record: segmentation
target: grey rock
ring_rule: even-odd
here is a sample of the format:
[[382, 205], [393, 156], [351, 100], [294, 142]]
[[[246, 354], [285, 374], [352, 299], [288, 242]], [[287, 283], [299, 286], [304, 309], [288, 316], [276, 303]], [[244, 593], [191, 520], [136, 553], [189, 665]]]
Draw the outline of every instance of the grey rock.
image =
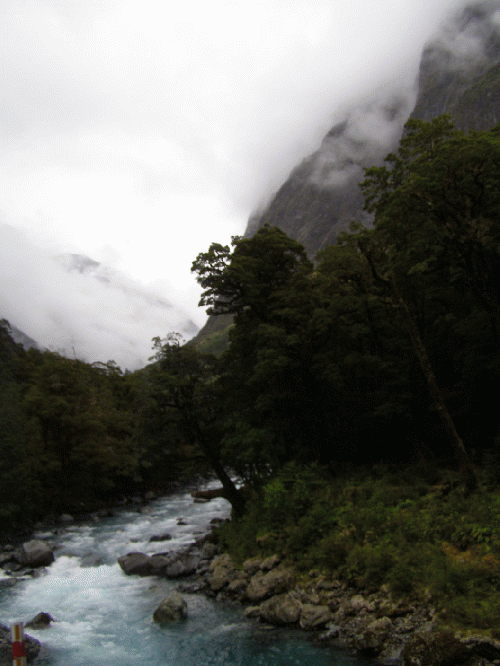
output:
[[321, 627], [327, 624], [332, 619], [332, 615], [328, 606], [308, 604], [303, 604], [300, 616], [300, 627], [305, 630], [313, 630]]
[[269, 623], [276, 625], [282, 625], [293, 624], [298, 622], [302, 609], [302, 605], [299, 600], [290, 594], [281, 594], [272, 597], [263, 602], [260, 606], [259, 614], [262, 619]]
[[51, 623], [55, 619], [48, 613], [44, 612], [40, 612], [31, 620], [24, 625], [29, 628], [40, 629], [44, 629], [49, 627]]
[[161, 542], [171, 540], [172, 538], [171, 534], [167, 533], [166, 533], [158, 535], [154, 535], [150, 537], [149, 542]]
[[139, 552], [132, 552], [118, 558], [118, 563], [126, 575], [133, 575], [148, 576], [152, 574], [153, 567], [152, 565], [151, 558], [143, 553]]
[[217, 592], [230, 583], [238, 574], [229, 555], [223, 554], [218, 556], [212, 561], [210, 565], [209, 584], [212, 591]]
[[202, 560], [212, 559], [217, 555], [218, 551], [218, 547], [214, 544], [209, 542], [205, 542], [202, 547], [200, 552], [200, 556]]
[[172, 594], [165, 598], [154, 612], [153, 617], [154, 621], [163, 624], [169, 623], [169, 622], [182, 620], [187, 617], [187, 603], [177, 592], [173, 592]]
[[265, 574], [259, 570], [251, 579], [247, 589], [247, 596], [252, 601], [260, 601], [273, 595], [277, 594], [281, 594], [289, 590], [292, 585], [294, 578], [294, 571], [291, 569], [280, 566]]
[[37, 540], [32, 540], [22, 544], [22, 545], [18, 550], [14, 551], [14, 557], [20, 565], [32, 567], [48, 566], [55, 560], [53, 550], [48, 544], [43, 541]]
[[61, 523], [65, 523], [67, 524], [72, 523], [75, 521], [74, 517], [69, 514], [65, 513], [59, 517], [59, 522]]
[[169, 578], [177, 578], [190, 575], [194, 573], [201, 560], [199, 555], [182, 554], [165, 568], [165, 576]]

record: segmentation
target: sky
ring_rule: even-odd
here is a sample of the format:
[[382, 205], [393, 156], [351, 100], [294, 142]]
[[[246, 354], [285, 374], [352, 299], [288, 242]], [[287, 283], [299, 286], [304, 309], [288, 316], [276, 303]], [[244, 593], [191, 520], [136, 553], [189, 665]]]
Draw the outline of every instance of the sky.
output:
[[[0, 314], [33, 337], [40, 335], [41, 319], [49, 317], [55, 331], [68, 306], [73, 322], [59, 340], [44, 329], [42, 344], [51, 347], [74, 345], [92, 313], [92, 289], [96, 289], [95, 317], [107, 317], [105, 327], [123, 319], [96, 280], [87, 279], [85, 301], [80, 310], [81, 288], [74, 289], [76, 277], [53, 276], [46, 260], [63, 253], [84, 254], [108, 266], [136, 289], [144, 289], [170, 302], [201, 327], [207, 316], [197, 305], [201, 292], [190, 269], [192, 261], [213, 242], [230, 243], [231, 236], [243, 234], [250, 214], [284, 181], [292, 168], [319, 145], [323, 136], [351, 105], [395, 85], [410, 89], [415, 84], [422, 47], [451, 13], [465, 4], [456, 0], [222, 0], [171, 3], [157, 0], [2, 0], [0, 7], [0, 84], [2, 91], [0, 123]], [[164, 336], [172, 329], [168, 320], [161, 331], [157, 319], [129, 335]], [[86, 349], [86, 360], [107, 360], [114, 351], [112, 342], [108, 347]], [[117, 362], [129, 363], [116, 351]]]

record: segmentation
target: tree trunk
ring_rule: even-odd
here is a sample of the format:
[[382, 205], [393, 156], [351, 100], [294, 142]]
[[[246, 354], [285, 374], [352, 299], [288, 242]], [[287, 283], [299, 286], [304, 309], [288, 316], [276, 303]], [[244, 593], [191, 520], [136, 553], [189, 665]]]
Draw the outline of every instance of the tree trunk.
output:
[[477, 479], [462, 439], [457, 431], [453, 420], [447, 408], [425, 347], [414, 319], [406, 303], [400, 294], [393, 277], [391, 288], [401, 311], [405, 325], [410, 336], [433, 401], [446, 433], [454, 449], [465, 486], [468, 493], [473, 492], [477, 487]]

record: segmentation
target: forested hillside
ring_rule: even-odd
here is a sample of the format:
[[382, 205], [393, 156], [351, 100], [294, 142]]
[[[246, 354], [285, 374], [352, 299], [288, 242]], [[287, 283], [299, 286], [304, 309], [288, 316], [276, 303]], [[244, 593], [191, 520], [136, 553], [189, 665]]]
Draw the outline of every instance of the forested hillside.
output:
[[233, 521], [223, 532], [223, 542], [238, 559], [261, 550], [280, 553], [302, 567], [321, 566], [359, 587], [389, 583], [397, 594], [434, 594], [456, 624], [484, 629], [493, 628], [500, 578], [500, 509], [496, 500], [500, 481], [500, 421], [494, 406], [500, 378], [500, 222], [500, 129], [465, 132], [455, 129], [448, 115], [429, 121], [409, 120], [397, 153], [388, 155], [384, 165], [367, 169], [360, 189], [373, 224], [366, 228], [357, 222], [311, 262], [304, 247], [277, 227], [263, 226], [251, 237], [234, 237], [231, 247], [214, 243], [194, 260], [192, 268], [203, 290], [201, 302], [212, 316], [234, 318], [217, 356], [174, 335], [153, 340], [152, 364], [135, 373], [123, 373], [113, 362], [88, 364], [14, 343], [5, 320], [0, 328], [0, 428], [2, 515], [6, 526], [68, 511], [86, 511], [123, 496], [153, 488], [163, 490], [174, 480], [211, 472], [218, 477], [233, 508]]

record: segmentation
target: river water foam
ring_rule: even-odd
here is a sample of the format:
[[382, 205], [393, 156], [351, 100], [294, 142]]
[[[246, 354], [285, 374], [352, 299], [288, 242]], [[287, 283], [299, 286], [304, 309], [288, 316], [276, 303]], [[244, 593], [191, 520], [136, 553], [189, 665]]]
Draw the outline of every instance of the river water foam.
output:
[[[229, 505], [224, 499], [216, 499], [207, 504], [195, 504], [189, 494], [178, 494], [150, 503], [146, 513], [127, 510], [112, 518], [103, 518], [99, 522], [73, 525], [51, 539], [56, 545], [56, 560], [42, 577], [24, 579], [12, 588], [3, 588], [0, 598], [0, 621], [6, 624], [16, 621], [27, 621], [42, 611], [48, 612], [57, 620], [47, 630], [27, 630], [45, 645], [37, 663], [58, 666], [208, 666], [292, 666], [299, 663], [314, 666], [368, 664], [335, 650], [315, 646], [295, 632], [265, 629], [244, 617], [242, 611], [197, 595], [184, 595], [188, 604], [188, 617], [186, 621], [163, 628], [151, 621], [153, 612], [160, 602], [176, 585], [175, 581], [125, 575], [117, 563], [117, 557], [131, 551], [152, 553], [182, 549], [208, 530], [210, 519], [229, 515]], [[173, 539], [163, 542], [149, 542], [152, 535], [170, 533]], [[180, 517], [186, 525], [178, 525]]]

